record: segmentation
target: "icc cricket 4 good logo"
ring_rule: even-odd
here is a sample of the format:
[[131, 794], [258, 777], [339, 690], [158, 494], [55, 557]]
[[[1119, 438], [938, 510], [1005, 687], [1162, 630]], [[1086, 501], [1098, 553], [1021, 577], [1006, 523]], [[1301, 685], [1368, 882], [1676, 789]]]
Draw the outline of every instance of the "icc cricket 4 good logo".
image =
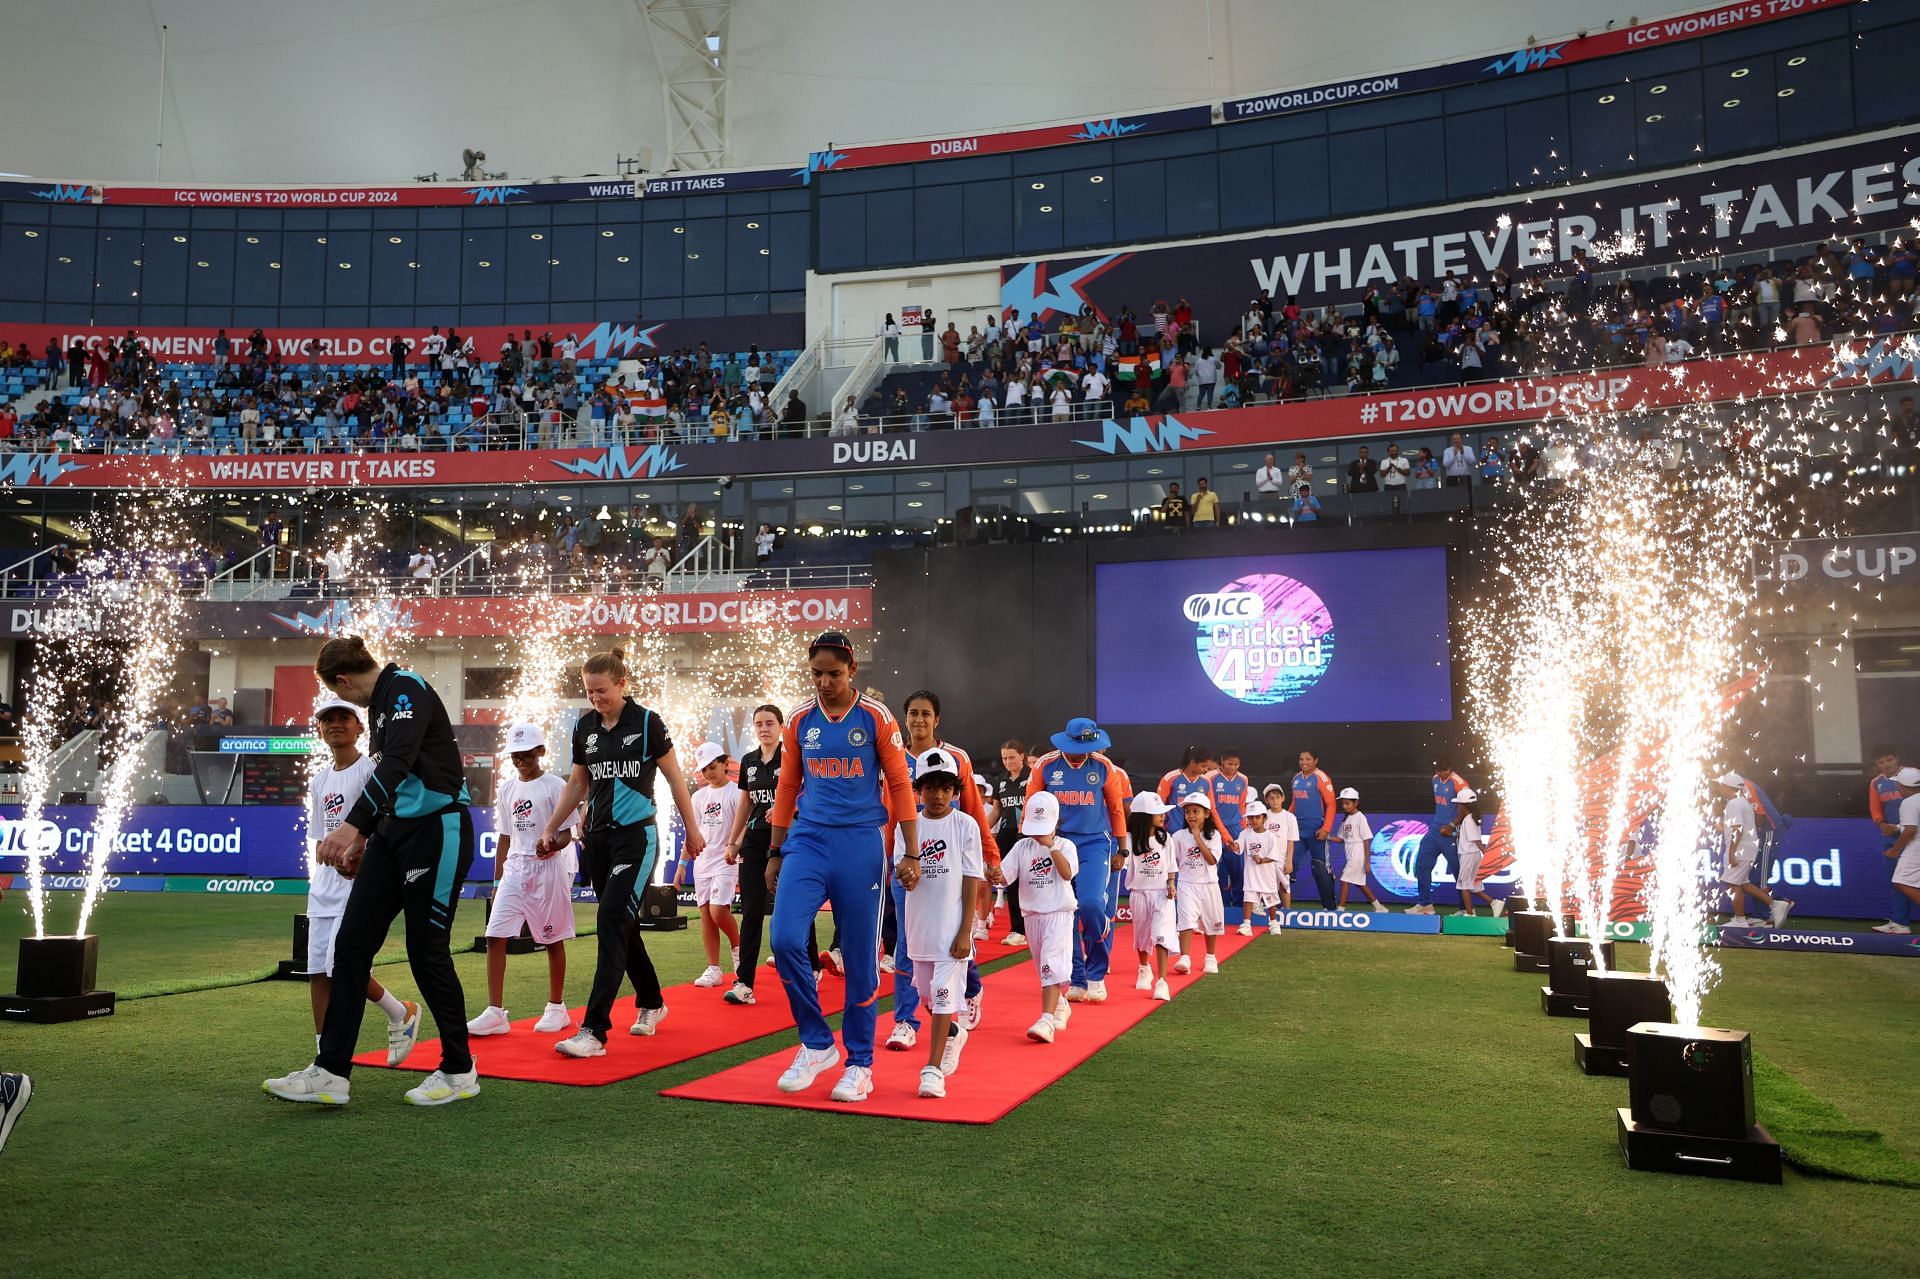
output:
[[1253, 706], [1281, 705], [1307, 691], [1323, 678], [1333, 658], [1336, 638], [1330, 613], [1321, 598], [1306, 584], [1278, 573], [1256, 573], [1237, 578], [1218, 591], [1187, 596], [1183, 608], [1185, 617], [1197, 626], [1196, 645], [1198, 659], [1211, 682], [1230, 697]]

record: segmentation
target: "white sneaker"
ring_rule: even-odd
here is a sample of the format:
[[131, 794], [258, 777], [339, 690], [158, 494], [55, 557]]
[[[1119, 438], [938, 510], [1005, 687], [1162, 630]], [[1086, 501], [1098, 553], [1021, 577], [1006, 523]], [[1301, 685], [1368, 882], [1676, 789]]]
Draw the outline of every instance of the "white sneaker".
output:
[[1069, 986], [1064, 998], [1069, 1002], [1085, 1002], [1088, 998], [1088, 991], [1086, 987], [1080, 986]]
[[969, 1031], [963, 1025], [956, 1024], [943, 1048], [939, 1067], [943, 1075], [949, 1076], [957, 1074], [962, 1050], [969, 1037]]
[[869, 1068], [849, 1065], [830, 1093], [832, 1100], [850, 1103], [866, 1100], [872, 1089], [872, 1074]]
[[1375, 899], [1371, 904], [1371, 909], [1373, 913], [1388, 913], [1388, 908], [1384, 902]]
[[387, 1030], [388, 1044], [388, 1067], [398, 1067], [405, 1061], [418, 1039], [421, 1021], [420, 1005], [412, 1001], [403, 1001], [405, 1016], [400, 1023], [389, 1022]]
[[1057, 1003], [1054, 1011], [1051, 1015], [1055, 1030], [1064, 1030], [1068, 1025], [1073, 1011], [1071, 1004], [1063, 1000]]
[[1245, 937], [1252, 935], [1253, 929], [1250, 920], [1245, 920], [1237, 929], [1238, 935]]
[[724, 980], [721, 968], [716, 965], [710, 965], [705, 968], [700, 976], [696, 978], [692, 984], [698, 987], [709, 988], [719, 986]]
[[1490, 904], [1490, 909], [1492, 917], [1497, 918], [1503, 918], [1507, 903], [1505, 899], [1494, 899]]
[[1011, 931], [1002, 938], [1002, 944], [1009, 947], [1022, 947], [1027, 945], [1027, 940], [1024, 934], [1016, 931]]
[[988, 940], [990, 932], [989, 925], [985, 919], [978, 919], [974, 925], [972, 934], [973, 940]]
[[1912, 931], [1910, 926], [1892, 921], [1889, 921], [1881, 925], [1874, 926], [1873, 931], [1880, 933], [1892, 935], [1909, 935]]
[[787, 1093], [798, 1093], [809, 1089], [821, 1074], [837, 1066], [840, 1061], [839, 1049], [832, 1047], [816, 1050], [803, 1046], [798, 1049], [793, 1060], [777, 1082], [777, 1089]]
[[946, 1096], [945, 1077], [940, 1067], [928, 1065], [921, 1068], [918, 1096], [924, 1098], [942, 1098]]
[[653, 1036], [660, 1022], [666, 1017], [669, 1009], [663, 1004], [660, 1008], [638, 1010], [635, 1020], [630, 1028], [630, 1034], [638, 1036]]
[[968, 1032], [977, 1029], [981, 1021], [983, 1010], [983, 992], [967, 999], [963, 1013], [956, 1019], [956, 1023]]
[[506, 1009], [496, 1006], [488, 1006], [482, 1013], [467, 1023], [467, 1029], [470, 1036], [490, 1036], [510, 1033], [511, 1023]]
[[1190, 955], [1182, 953], [1174, 963], [1173, 971], [1178, 974], [1188, 974], [1191, 970], [1192, 963]]
[[737, 980], [723, 997], [726, 1003], [738, 1005], [752, 1005], [756, 1003], [754, 989]]
[[1771, 921], [1774, 927], [1782, 926], [1795, 904], [1792, 900], [1781, 898], [1776, 898], [1771, 913]]
[[262, 1090], [272, 1096], [288, 1101], [339, 1106], [347, 1105], [350, 1097], [350, 1080], [312, 1064], [286, 1076], [265, 1080], [262, 1085]]
[[545, 1006], [542, 1015], [534, 1027], [535, 1032], [546, 1034], [557, 1033], [570, 1029], [571, 1025], [570, 1011], [564, 1003], [549, 1002]]
[[882, 955], [879, 961], [879, 971], [882, 975], [896, 972], [896, 965], [893, 956], [889, 953]]
[[555, 1050], [560, 1054], [576, 1058], [584, 1058], [604, 1056], [606, 1052], [604, 1042], [590, 1031], [583, 1027], [571, 1036], [556, 1043]]
[[1435, 913], [1434, 907], [1430, 904], [1421, 904], [1417, 903], [1409, 908], [1406, 913], [1412, 915], [1431, 915]]
[[1283, 925], [1276, 919], [1269, 924], [1266, 931], [1271, 935], [1280, 935], [1283, 931]]
[[1153, 970], [1148, 965], [1139, 965], [1137, 972], [1135, 989], [1142, 991], [1151, 990], [1153, 983]]
[[837, 975], [844, 975], [845, 970], [841, 951], [837, 948], [829, 951], [827, 957]]
[[1217, 956], [1209, 954], [1204, 959], [1203, 974], [1217, 974], [1219, 970]]
[[1035, 1024], [1027, 1029], [1026, 1035], [1031, 1041], [1050, 1043], [1054, 1041], [1055, 1027], [1055, 1021], [1051, 1015], [1043, 1014]]
[[885, 1046], [890, 1051], [904, 1051], [912, 1049], [917, 1044], [917, 1031], [914, 1025], [904, 1022], [896, 1022]]
[[1171, 997], [1170, 989], [1168, 983], [1163, 979], [1155, 982], [1152, 993], [1153, 1000], [1164, 1002], [1169, 1001]]
[[476, 1068], [460, 1074], [449, 1074], [441, 1070], [435, 1070], [420, 1084], [404, 1093], [404, 1098], [408, 1103], [417, 1106], [437, 1106], [477, 1096], [480, 1092]]
[[1086, 1002], [1100, 1003], [1106, 1001], [1107, 995], [1106, 984], [1104, 980], [1089, 982], [1086, 993]]

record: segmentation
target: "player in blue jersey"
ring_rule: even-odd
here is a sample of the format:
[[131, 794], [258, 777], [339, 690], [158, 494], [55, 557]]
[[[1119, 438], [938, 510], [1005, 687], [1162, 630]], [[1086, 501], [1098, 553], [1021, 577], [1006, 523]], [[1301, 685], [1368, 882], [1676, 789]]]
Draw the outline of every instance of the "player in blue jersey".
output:
[[[1892, 849], [1902, 832], [1897, 816], [1902, 794], [1894, 778], [1901, 768], [1897, 752], [1891, 745], [1881, 745], [1872, 749], [1876, 772], [1870, 781], [1868, 791], [1869, 816], [1883, 835], [1884, 843], [1883, 851]], [[1886, 922], [1873, 928], [1877, 932], [1899, 935], [1911, 934], [1913, 902], [1901, 893], [1898, 885], [1893, 885], [1890, 912]], [[1890, 869], [1896, 865], [1889, 861]]]
[[1408, 908], [1406, 913], [1432, 915], [1437, 913], [1433, 900], [1432, 884], [1434, 869], [1444, 860], [1457, 881], [1461, 870], [1458, 836], [1459, 809], [1457, 799], [1459, 792], [1470, 789], [1465, 779], [1452, 768], [1449, 760], [1444, 755], [1436, 759], [1431, 785], [1435, 811], [1432, 825], [1419, 843], [1415, 860], [1416, 904]]
[[1123, 866], [1127, 848], [1127, 803], [1130, 786], [1125, 775], [1103, 752], [1111, 748], [1111, 738], [1090, 718], [1075, 718], [1050, 739], [1056, 749], [1037, 761], [1028, 784], [1028, 798], [1043, 791], [1053, 794], [1061, 806], [1058, 833], [1070, 839], [1078, 851], [1078, 868], [1073, 880], [1078, 907], [1068, 1000], [1099, 1002], [1106, 998], [1105, 980], [1109, 964], [1111, 916], [1107, 899], [1113, 871]]
[[1293, 810], [1299, 830], [1299, 846], [1308, 856], [1310, 870], [1322, 903], [1328, 909], [1336, 905], [1335, 884], [1329, 865], [1327, 843], [1337, 816], [1337, 806], [1330, 777], [1318, 767], [1318, 755], [1311, 750], [1299, 752], [1300, 769], [1292, 779]]
[[906, 848], [918, 848], [917, 813], [902, 733], [885, 705], [859, 694], [854, 678], [858, 668], [849, 639], [836, 631], [820, 635], [809, 647], [808, 664], [816, 695], [790, 715], [784, 731], [781, 770], [771, 822], [767, 883], [774, 897], [771, 944], [802, 1045], [777, 1083], [781, 1092], [801, 1093], [841, 1061], [832, 1033], [821, 1011], [805, 944], [820, 906], [830, 903], [841, 940], [846, 986], [842, 1032], [847, 1064], [831, 1095], [835, 1101], [859, 1102], [871, 1093], [883, 880], [887, 873], [881, 828], [890, 818], [900, 826]]
[[[1250, 795], [1248, 778], [1240, 772], [1240, 752], [1230, 748], [1220, 752], [1217, 769], [1207, 775], [1216, 821], [1222, 833], [1223, 850], [1219, 865], [1216, 869], [1224, 900], [1229, 906], [1244, 902], [1244, 856], [1237, 845], [1246, 823], [1245, 808]], [[1243, 915], [1242, 931], [1251, 934], [1251, 915]]]

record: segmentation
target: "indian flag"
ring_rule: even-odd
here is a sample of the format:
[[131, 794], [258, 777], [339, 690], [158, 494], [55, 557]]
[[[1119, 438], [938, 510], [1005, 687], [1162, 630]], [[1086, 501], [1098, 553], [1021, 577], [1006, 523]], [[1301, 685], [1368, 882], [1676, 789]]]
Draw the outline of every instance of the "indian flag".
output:
[[1132, 382], [1135, 378], [1136, 369], [1144, 365], [1150, 377], [1160, 369], [1160, 359], [1157, 351], [1138, 356], [1118, 356], [1115, 361], [1115, 380]]
[[634, 390], [627, 393], [626, 400], [630, 412], [638, 419], [665, 419], [667, 412], [667, 405], [663, 396], [651, 390]]

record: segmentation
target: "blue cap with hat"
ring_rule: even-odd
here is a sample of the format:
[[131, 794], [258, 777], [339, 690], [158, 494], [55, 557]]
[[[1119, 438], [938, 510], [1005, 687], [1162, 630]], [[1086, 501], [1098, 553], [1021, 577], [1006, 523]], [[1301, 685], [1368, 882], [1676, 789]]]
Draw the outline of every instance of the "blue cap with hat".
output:
[[1091, 718], [1079, 717], [1069, 720], [1064, 731], [1053, 735], [1050, 740], [1053, 746], [1065, 754], [1077, 756], [1106, 751], [1111, 748], [1111, 739]]

